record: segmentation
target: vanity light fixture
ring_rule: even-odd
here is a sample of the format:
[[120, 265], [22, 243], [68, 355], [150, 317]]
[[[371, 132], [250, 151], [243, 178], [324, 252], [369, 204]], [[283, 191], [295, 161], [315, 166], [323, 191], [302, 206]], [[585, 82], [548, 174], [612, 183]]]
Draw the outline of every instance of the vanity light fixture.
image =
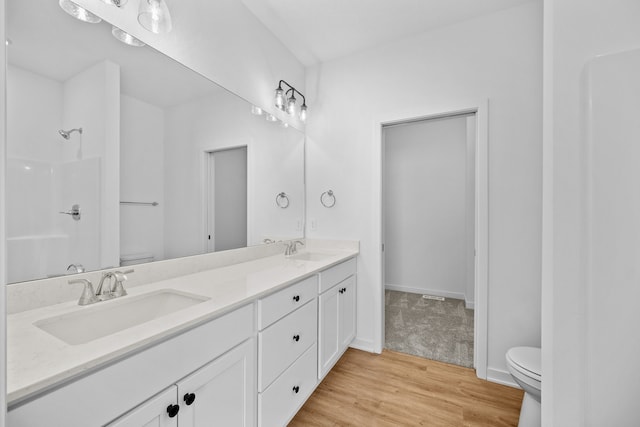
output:
[[[295, 95], [296, 93], [302, 97], [303, 102], [300, 110], [299, 117], [302, 122], [306, 121], [307, 115], [306, 97], [299, 91], [285, 81], [280, 79], [278, 87], [275, 92], [275, 106], [280, 109], [285, 111], [292, 116], [296, 114], [296, 100]], [[282, 87], [283, 84], [289, 88], [285, 91]], [[286, 98], [289, 94], [290, 92], [290, 97]], [[285, 97], [286, 99], [286, 108], [285, 105]]]
[[145, 46], [145, 43], [134, 37], [130, 35], [130, 34], [115, 26], [112, 26], [112, 34], [115, 38], [124, 43], [128, 45], [136, 47], [140, 47]]
[[156, 34], [167, 33], [171, 31], [172, 27], [171, 17], [167, 6], [165, 0], [140, 0], [139, 4], [138, 21], [146, 30]]
[[90, 23], [98, 23], [102, 21], [102, 19], [94, 14], [79, 6], [71, 0], [59, 0], [59, 5], [65, 12], [79, 20]]

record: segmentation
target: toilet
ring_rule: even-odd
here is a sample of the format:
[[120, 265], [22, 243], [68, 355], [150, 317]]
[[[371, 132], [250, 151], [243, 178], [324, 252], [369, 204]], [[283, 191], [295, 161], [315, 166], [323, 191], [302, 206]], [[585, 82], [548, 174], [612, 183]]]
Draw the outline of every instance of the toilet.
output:
[[518, 427], [541, 427], [541, 349], [534, 347], [515, 347], [508, 350], [506, 354], [507, 367], [514, 380], [525, 392], [523, 399], [520, 415]]
[[121, 255], [120, 260], [120, 266], [127, 266], [139, 264], [146, 263], [154, 261], [154, 256], [150, 253], [136, 253], [134, 254], [125, 254]]

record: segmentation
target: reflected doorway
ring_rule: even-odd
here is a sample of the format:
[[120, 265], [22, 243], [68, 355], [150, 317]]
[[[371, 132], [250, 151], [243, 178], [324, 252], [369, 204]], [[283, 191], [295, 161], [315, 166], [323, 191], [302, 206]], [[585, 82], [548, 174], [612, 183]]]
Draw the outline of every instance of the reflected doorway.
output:
[[211, 252], [247, 247], [247, 146], [208, 152], [207, 197], [207, 251]]

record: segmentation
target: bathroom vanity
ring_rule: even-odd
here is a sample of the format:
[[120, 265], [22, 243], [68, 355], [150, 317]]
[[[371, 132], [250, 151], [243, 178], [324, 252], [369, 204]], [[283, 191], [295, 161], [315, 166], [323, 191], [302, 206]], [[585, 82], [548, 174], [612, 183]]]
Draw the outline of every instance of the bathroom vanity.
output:
[[[262, 426], [285, 425], [296, 413], [355, 337], [356, 248], [302, 253], [287, 258], [280, 254], [130, 288], [127, 296], [83, 307], [78, 306], [75, 301], [37, 308], [8, 316], [8, 422], [12, 427], [50, 425], [81, 426], [189, 426], [193, 425]], [[118, 313], [122, 304], [142, 316], [150, 297], [156, 310], [173, 310], [174, 305], [185, 307], [138, 324], [122, 315], [106, 321], [127, 326], [119, 331], [117, 325], [106, 327], [107, 331], [61, 332], [51, 324], [74, 324], [89, 318]], [[101, 328], [95, 321], [78, 330]]]

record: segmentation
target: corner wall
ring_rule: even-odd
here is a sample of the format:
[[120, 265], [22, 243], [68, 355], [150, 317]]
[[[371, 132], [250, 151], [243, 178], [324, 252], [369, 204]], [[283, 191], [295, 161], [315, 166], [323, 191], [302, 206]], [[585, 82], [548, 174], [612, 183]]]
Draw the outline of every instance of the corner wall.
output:
[[[307, 125], [307, 213], [309, 238], [337, 238], [361, 240], [361, 254], [358, 266], [358, 320], [357, 345], [372, 351], [380, 345], [381, 325], [376, 322], [376, 311], [382, 309], [379, 300], [381, 261], [377, 241], [380, 231], [374, 219], [381, 206], [375, 206], [373, 193], [378, 183], [374, 179], [377, 168], [373, 148], [374, 121], [377, 116], [397, 116], [403, 111], [434, 111], [438, 106], [464, 103], [470, 100], [489, 99], [489, 246], [488, 357], [489, 377], [499, 381], [510, 381], [504, 356], [509, 347], [519, 345], [540, 346], [541, 131], [542, 11], [540, 2], [535, 1], [407, 39], [377, 47], [346, 58], [324, 63], [307, 69], [307, 97], [314, 109]], [[333, 209], [323, 209], [318, 200], [320, 193], [331, 188], [338, 198]]]

